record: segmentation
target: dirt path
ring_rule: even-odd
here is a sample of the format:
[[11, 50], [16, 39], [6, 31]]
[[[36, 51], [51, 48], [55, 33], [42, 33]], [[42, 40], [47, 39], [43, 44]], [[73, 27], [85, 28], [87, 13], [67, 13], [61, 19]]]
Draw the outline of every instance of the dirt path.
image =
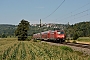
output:
[[[90, 44], [90, 42], [84, 42], [78, 41], [76, 40], [77, 43], [89, 44]], [[70, 40], [70, 42], [73, 42], [73, 40]]]

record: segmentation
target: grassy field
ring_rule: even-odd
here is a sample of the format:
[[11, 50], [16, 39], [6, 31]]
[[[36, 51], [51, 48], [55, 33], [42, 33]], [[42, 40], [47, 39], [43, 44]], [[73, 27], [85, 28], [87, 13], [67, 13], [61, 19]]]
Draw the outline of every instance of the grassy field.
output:
[[90, 37], [80, 37], [79, 36], [78, 41], [89, 42], [90, 42]]
[[80, 37], [76, 40], [69, 39], [71, 40], [68, 40], [67, 38], [66, 42], [72, 42], [81, 43], [90, 44], [90, 37]]
[[26, 41], [17, 41], [17, 39], [13, 38], [10, 38], [6, 39], [0, 39], [0, 60], [90, 60], [90, 56], [85, 56], [82, 54], [74, 51], [70, 48], [65, 46], [58, 46], [50, 45], [46, 43], [42, 42], [38, 41], [40, 42]]

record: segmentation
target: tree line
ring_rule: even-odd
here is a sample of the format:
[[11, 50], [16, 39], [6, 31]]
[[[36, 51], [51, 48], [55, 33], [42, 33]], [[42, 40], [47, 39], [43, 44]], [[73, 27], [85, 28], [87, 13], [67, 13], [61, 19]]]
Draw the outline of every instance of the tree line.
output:
[[75, 34], [79, 36], [77, 37], [90, 37], [90, 22], [79, 22], [81, 23], [77, 23], [73, 25], [68, 25], [67, 29], [65, 29], [66, 33], [68, 37], [73, 37]]
[[16, 25], [4, 24], [0, 24], [0, 38], [5, 38], [9, 36], [9, 37], [14, 36], [14, 32], [16, 28]]
[[[18, 25], [1, 24], [0, 25], [0, 37], [3, 38], [9, 36], [18, 36], [18, 38], [22, 36], [23, 36], [25, 37], [20, 39], [26, 39], [26, 36], [31, 36], [36, 33], [39, 33], [40, 31], [40, 29], [39, 24], [35, 26], [30, 25], [29, 22], [23, 19], [23, 21], [22, 19]], [[62, 27], [65, 31], [68, 38], [72, 38], [81, 37], [90, 37], [90, 22], [89, 21], [87, 22], [80, 22], [72, 25], [66, 24], [55, 24], [49, 27], [42, 26], [41, 29], [42, 27], [41, 31], [54, 30], [54, 26], [55, 27], [62, 29]]]

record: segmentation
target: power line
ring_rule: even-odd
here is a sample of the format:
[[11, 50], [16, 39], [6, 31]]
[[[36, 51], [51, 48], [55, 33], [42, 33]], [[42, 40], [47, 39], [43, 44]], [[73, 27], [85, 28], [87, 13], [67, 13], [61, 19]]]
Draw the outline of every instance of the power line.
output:
[[74, 16], [76, 16], [84, 13], [90, 10], [90, 8], [88, 9], [83, 11], [70, 16], [63, 19], [60, 20], [62, 20], [70, 18]]
[[58, 10], [59, 7], [60, 9], [61, 5], [66, 1], [64, 0], [53, 12], [51, 14], [44, 18], [45, 19], [49, 17]]
[[88, 3], [84, 5], [71, 12], [72, 13], [86, 6], [90, 4], [90, 3]]
[[77, 19], [90, 15], [90, 13], [89, 13], [87, 14], [86, 14], [82, 16], [75, 18], [74, 18], [71, 20]]
[[85, 7], [86, 6], [90, 4], [90, 2], [80, 7], [69, 13], [64, 15], [63, 16], [56, 19], [54, 20], [58, 20], [58, 19], [66, 16], [69, 15], [78, 10]]

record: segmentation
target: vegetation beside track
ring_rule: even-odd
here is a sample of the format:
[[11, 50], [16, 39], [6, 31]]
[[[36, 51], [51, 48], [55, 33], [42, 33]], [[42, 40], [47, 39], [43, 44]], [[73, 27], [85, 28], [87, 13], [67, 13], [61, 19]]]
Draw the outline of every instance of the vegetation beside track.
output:
[[90, 37], [80, 37], [79, 36], [78, 41], [86, 42], [90, 42]]
[[70, 39], [71, 40], [67, 39], [66, 42], [80, 43], [87, 44], [90, 44], [90, 37], [80, 37], [76, 40]]
[[75, 52], [69, 47], [62, 46], [60, 47], [61, 46], [50, 45], [44, 42], [39, 42], [41, 41], [35, 42], [31, 40], [32, 41], [17, 41], [19, 40], [12, 38], [14, 39], [9, 39], [11, 38], [7, 39], [2, 39], [0, 40], [0, 44], [2, 43], [2, 45], [0, 45], [0, 57], [1, 60], [5, 59], [6, 60], [14, 60], [12, 59], [21, 60], [61, 60], [59, 59], [64, 60], [90, 60], [90, 56], [83, 56], [83, 54], [77, 55], [79, 54]]

